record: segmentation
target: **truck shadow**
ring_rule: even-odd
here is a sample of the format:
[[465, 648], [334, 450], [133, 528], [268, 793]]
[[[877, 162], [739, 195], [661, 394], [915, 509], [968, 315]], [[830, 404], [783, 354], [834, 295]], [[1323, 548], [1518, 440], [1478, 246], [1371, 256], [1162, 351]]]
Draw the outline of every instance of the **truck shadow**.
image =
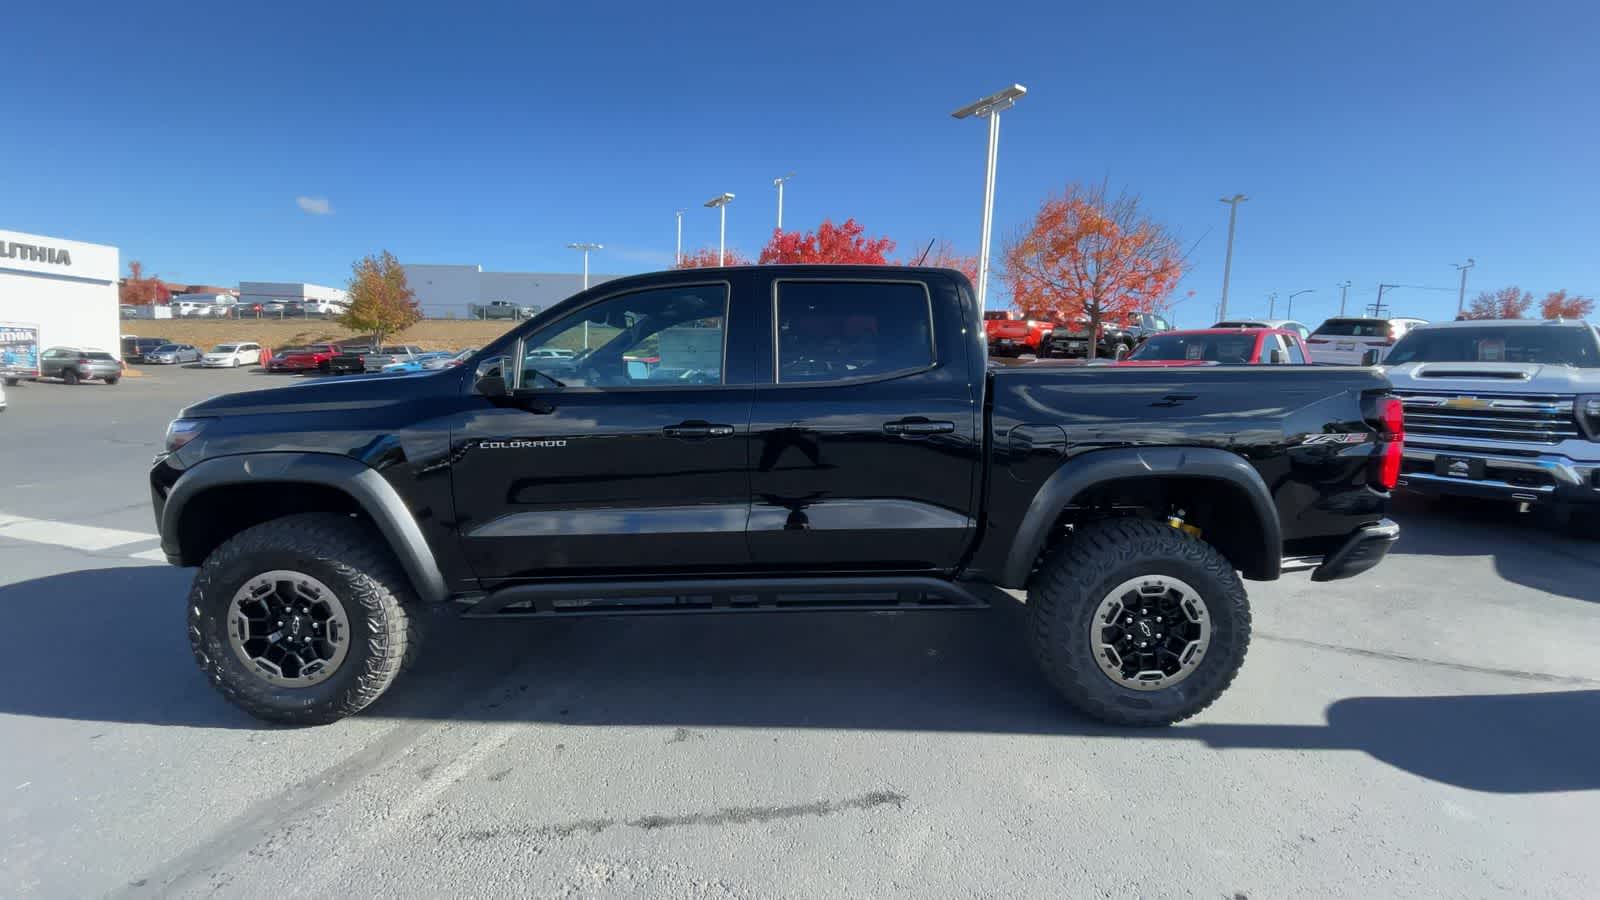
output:
[[1445, 502], [1431, 501], [1412, 495], [1398, 494], [1390, 514], [1402, 525], [1402, 535], [1393, 553], [1430, 556], [1491, 556], [1497, 575], [1511, 582], [1551, 594], [1600, 604], [1600, 543], [1586, 538], [1568, 525], [1559, 510], [1537, 508], [1528, 513], [1519, 513], [1510, 504], [1458, 499]]
[[[1210, 748], [1357, 751], [1414, 775], [1472, 790], [1509, 793], [1600, 789], [1600, 771], [1588, 749], [1600, 742], [1600, 690], [1490, 695], [1346, 698], [1329, 705], [1322, 725], [1205, 723], [1153, 730], [1112, 729], [1073, 715], [1038, 675], [1023, 643], [1021, 610], [996, 592], [997, 609], [888, 615], [810, 614], [485, 623], [440, 620], [421, 662], [364, 716], [412, 719], [532, 722], [581, 726], [663, 726], [680, 729], [796, 728], [1008, 733], [1119, 740], [1132, 749], [1149, 740], [1196, 742]], [[184, 631], [183, 605], [191, 573], [164, 567], [127, 567], [73, 572], [0, 587], [0, 610], [14, 639], [0, 658], [0, 715], [229, 729], [269, 728], [230, 707], [204, 682], [193, 664]], [[1251, 690], [1249, 667], [1235, 690]]]

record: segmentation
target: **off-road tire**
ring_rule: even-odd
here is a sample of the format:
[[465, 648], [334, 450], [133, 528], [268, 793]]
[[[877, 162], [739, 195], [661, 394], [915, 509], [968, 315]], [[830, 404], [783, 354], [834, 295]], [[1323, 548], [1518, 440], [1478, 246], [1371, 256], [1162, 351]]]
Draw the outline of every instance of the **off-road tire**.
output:
[[[1090, 717], [1116, 725], [1149, 727], [1167, 725], [1195, 715], [1213, 702], [1230, 685], [1243, 662], [1249, 642], [1251, 622], [1247, 595], [1232, 565], [1213, 546], [1168, 525], [1147, 520], [1126, 518], [1083, 525], [1048, 554], [1028, 583], [1029, 635], [1033, 652], [1049, 681], [1070, 704]], [[1188, 583], [1201, 595], [1210, 618], [1211, 634], [1206, 656], [1186, 678], [1158, 690], [1135, 690], [1119, 684], [1101, 670], [1089, 639], [1098, 604], [1119, 584], [1142, 575], [1168, 575]]]
[[120, 376], [108, 376], [103, 379], [106, 385], [116, 385], [120, 380]]
[[[210, 682], [231, 702], [259, 719], [295, 725], [327, 724], [355, 713], [372, 704], [416, 657], [423, 616], [412, 589], [394, 557], [373, 527], [351, 516], [332, 513], [306, 513], [279, 518], [241, 531], [211, 552], [197, 573], [188, 601], [188, 633], [196, 661]], [[333, 589], [350, 620], [351, 644], [341, 666], [324, 681], [305, 687], [277, 686], [247, 666], [229, 645], [227, 614], [234, 593], [252, 577], [277, 568], [308, 574]]]
[[61, 374], [62, 381], [68, 385], [77, 385], [80, 381], [78, 373], [72, 369], [64, 369]]
[[1132, 352], [1133, 347], [1126, 343], [1119, 342], [1113, 346], [1111, 355], [1113, 360], [1121, 360], [1126, 358]]

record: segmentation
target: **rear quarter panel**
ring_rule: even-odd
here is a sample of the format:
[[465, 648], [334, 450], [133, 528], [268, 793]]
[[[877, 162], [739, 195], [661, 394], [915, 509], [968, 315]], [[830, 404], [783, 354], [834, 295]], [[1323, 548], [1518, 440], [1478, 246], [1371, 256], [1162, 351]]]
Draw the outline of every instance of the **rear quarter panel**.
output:
[[[989, 438], [994, 449], [985, 538], [973, 563], [984, 572], [996, 564], [994, 545], [1010, 543], [1035, 492], [1060, 466], [1101, 449], [1144, 446], [1216, 447], [1240, 455], [1259, 472], [1272, 494], [1285, 539], [1285, 556], [1321, 554], [1357, 527], [1381, 518], [1389, 494], [1367, 486], [1373, 429], [1362, 417], [1362, 393], [1387, 390], [1388, 380], [1371, 368], [1321, 369], [1308, 366], [1165, 368], [1075, 367], [1040, 363], [995, 369], [991, 386], [993, 405]], [[1361, 443], [1306, 443], [1311, 436], [1329, 433], [1366, 435]], [[1216, 528], [1234, 511], [1210, 510], [1207, 516]]]

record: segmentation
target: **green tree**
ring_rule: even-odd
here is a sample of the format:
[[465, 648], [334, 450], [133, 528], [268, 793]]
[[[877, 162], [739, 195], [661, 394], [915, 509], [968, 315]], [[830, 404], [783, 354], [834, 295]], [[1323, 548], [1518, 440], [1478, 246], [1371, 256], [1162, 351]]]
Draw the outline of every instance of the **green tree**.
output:
[[371, 334], [375, 344], [382, 344], [386, 337], [404, 331], [422, 317], [413, 291], [408, 286], [404, 271], [397, 259], [385, 249], [379, 256], [367, 256], [354, 263], [352, 277], [348, 289], [349, 309], [339, 320], [342, 325], [354, 331]]

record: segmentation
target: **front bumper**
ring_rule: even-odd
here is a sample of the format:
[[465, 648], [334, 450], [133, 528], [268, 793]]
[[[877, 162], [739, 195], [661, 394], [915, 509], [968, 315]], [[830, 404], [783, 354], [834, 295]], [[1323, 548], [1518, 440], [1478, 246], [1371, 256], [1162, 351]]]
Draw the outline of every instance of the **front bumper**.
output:
[[[1464, 449], [1407, 446], [1403, 452], [1404, 464], [1397, 486], [1410, 492], [1430, 496], [1444, 495], [1533, 502], [1600, 503], [1599, 461], [1579, 461], [1560, 454], [1510, 455]], [[1447, 474], [1451, 468], [1463, 474]], [[1451, 463], [1466, 462], [1465, 467]]]
[[1344, 579], [1366, 572], [1382, 561], [1399, 536], [1399, 525], [1386, 517], [1378, 523], [1364, 526], [1352, 534], [1332, 553], [1325, 557], [1321, 564], [1312, 571], [1311, 580], [1320, 582]]

